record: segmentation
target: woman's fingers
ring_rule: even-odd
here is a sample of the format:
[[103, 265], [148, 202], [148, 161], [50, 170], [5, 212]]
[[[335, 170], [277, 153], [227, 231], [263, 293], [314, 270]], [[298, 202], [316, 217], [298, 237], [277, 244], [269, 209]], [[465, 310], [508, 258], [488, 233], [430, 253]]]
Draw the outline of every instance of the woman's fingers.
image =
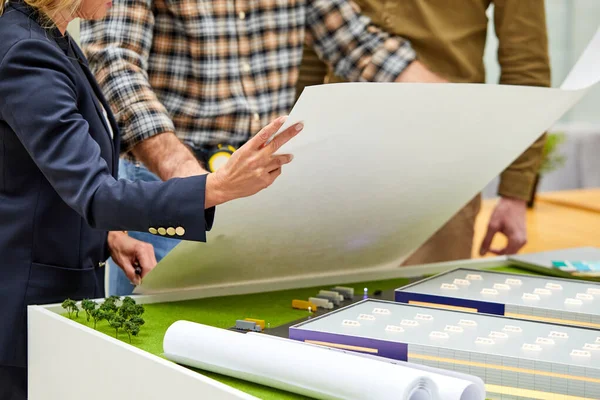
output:
[[[206, 204], [213, 206], [235, 199], [252, 195], [269, 186], [281, 173], [281, 167], [291, 162], [293, 157], [289, 154], [273, 155], [278, 149], [298, 134], [303, 128], [303, 123], [297, 123], [280, 133], [269, 142], [270, 138], [279, 130], [285, 121], [285, 117], [281, 117], [270, 124], [235, 152], [223, 167], [207, 178], [207, 191]], [[220, 198], [210, 197], [215, 190], [221, 193]]]
[[264, 169], [269, 173], [277, 169], [279, 169], [284, 165], [289, 163], [293, 160], [293, 156], [290, 154], [285, 154], [283, 155], [271, 156], [271, 160]]
[[304, 127], [303, 123], [299, 122], [289, 127], [275, 137], [273, 139], [266, 147], [267, 151], [271, 154], [275, 153], [275, 152], [285, 144], [299, 133]]
[[269, 175], [272, 180], [271, 181], [272, 184], [273, 182], [277, 177], [281, 175], [282, 171], [281, 167], [270, 172]]
[[259, 149], [263, 147], [267, 142], [281, 127], [285, 122], [288, 116], [283, 116], [276, 119], [270, 123], [266, 126], [257, 134], [248, 141], [249, 146], [253, 149]]

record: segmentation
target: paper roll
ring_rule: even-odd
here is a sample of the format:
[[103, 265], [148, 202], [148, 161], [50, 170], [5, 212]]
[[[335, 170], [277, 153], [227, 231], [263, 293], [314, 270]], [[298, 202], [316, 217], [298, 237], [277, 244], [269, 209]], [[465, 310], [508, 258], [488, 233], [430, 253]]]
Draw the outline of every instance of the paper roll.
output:
[[[481, 378], [455, 371], [445, 370], [428, 366], [366, 354], [353, 352], [347, 350], [332, 348], [329, 350], [353, 354], [357, 356], [408, 367], [419, 370], [432, 379], [438, 388], [439, 398], [446, 400], [468, 400], [485, 399], [486, 393], [485, 384]], [[260, 335], [262, 334], [249, 332], [247, 335]], [[270, 336], [270, 338], [284, 340], [288, 340], [282, 338]]]
[[[409, 364], [402, 365], [378, 360], [285, 339], [275, 339], [266, 335], [243, 334], [186, 321], [176, 321], [166, 332], [163, 344], [165, 357], [177, 363], [218, 373], [304, 395], [319, 399], [346, 399], [467, 400], [483, 400], [483, 397], [440, 397], [438, 385], [433, 380], [439, 377], [431, 372], [416, 368]], [[440, 380], [446, 386], [448, 381]]]

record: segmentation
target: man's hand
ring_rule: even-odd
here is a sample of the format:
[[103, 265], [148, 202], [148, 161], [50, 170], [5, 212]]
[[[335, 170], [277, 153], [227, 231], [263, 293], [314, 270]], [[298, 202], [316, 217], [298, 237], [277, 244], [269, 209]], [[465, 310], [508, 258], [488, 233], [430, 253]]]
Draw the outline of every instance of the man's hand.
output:
[[[523, 200], [507, 198], [502, 197], [499, 201], [493, 212], [489, 222], [487, 232], [480, 249], [480, 255], [482, 256], [489, 252], [499, 255], [515, 254], [527, 243], [526, 222], [526, 202]], [[494, 249], [490, 248], [494, 235], [499, 232], [503, 233], [507, 237], [508, 241], [507, 246], [503, 249]]]
[[448, 80], [441, 77], [431, 71], [423, 64], [419, 61], [415, 60], [406, 67], [404, 71], [400, 74], [396, 80], [396, 82], [407, 83], [448, 83]]
[[[139, 285], [143, 277], [155, 267], [157, 263], [152, 245], [148, 243], [140, 241], [130, 237], [126, 233], [118, 231], [111, 231], [108, 235], [108, 244], [112, 258], [116, 263], [124, 272], [133, 285]], [[141, 276], [136, 274], [134, 265], [138, 263], [142, 270]]]

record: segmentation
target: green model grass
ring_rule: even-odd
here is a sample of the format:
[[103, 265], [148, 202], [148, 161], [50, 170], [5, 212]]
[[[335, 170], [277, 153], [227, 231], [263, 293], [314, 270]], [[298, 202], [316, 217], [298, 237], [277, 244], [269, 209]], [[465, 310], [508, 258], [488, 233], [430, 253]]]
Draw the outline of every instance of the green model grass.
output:
[[[145, 311], [143, 315], [145, 322], [137, 336], [131, 338], [131, 345], [161, 357], [163, 351], [162, 344], [165, 333], [169, 326], [179, 320], [185, 320], [221, 328], [229, 328], [235, 325], [235, 320], [249, 318], [263, 319], [271, 328], [305, 318], [309, 312], [291, 308], [292, 299], [307, 299], [322, 289], [329, 289], [331, 285], [326, 286], [232, 296], [217, 297], [175, 302], [152, 304], [144, 304]], [[218, 374], [193, 369], [200, 373], [235, 388], [262, 399], [308, 399], [306, 397]], [[356, 293], [361, 294], [366, 286], [371, 294], [376, 290], [390, 290], [409, 284], [409, 279], [389, 279], [391, 280], [374, 281], [343, 285], [349, 287], [353, 287]], [[97, 323], [97, 330], [115, 338], [116, 330], [105, 320]], [[71, 315], [74, 320], [87, 326], [93, 328], [93, 321], [87, 322], [85, 312], [80, 311], [78, 317]], [[512, 273], [529, 273], [513, 267], [500, 267], [493, 270]], [[129, 336], [121, 329], [117, 334], [117, 338], [129, 344]]]

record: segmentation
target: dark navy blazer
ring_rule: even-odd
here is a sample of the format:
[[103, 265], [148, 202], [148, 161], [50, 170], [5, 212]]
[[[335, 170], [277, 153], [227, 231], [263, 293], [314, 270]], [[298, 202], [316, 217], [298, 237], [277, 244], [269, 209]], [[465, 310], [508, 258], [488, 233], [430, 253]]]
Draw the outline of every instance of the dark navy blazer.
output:
[[[41, 28], [33, 11], [22, 3], [10, 3], [0, 20], [0, 313], [0, 365], [25, 366], [27, 358], [26, 347], [26, 305], [59, 302], [69, 297], [74, 299], [104, 297], [102, 264], [108, 257], [107, 230], [155, 231], [160, 227], [172, 234], [177, 227], [176, 239], [204, 241], [214, 216], [214, 209], [204, 210], [206, 176], [170, 180], [166, 182], [129, 182], [116, 180], [119, 150], [117, 125], [103, 96], [95, 81], [79, 48], [75, 45], [69, 45], [56, 29], [49, 30]], [[113, 141], [98, 100], [108, 113], [114, 136]]]

